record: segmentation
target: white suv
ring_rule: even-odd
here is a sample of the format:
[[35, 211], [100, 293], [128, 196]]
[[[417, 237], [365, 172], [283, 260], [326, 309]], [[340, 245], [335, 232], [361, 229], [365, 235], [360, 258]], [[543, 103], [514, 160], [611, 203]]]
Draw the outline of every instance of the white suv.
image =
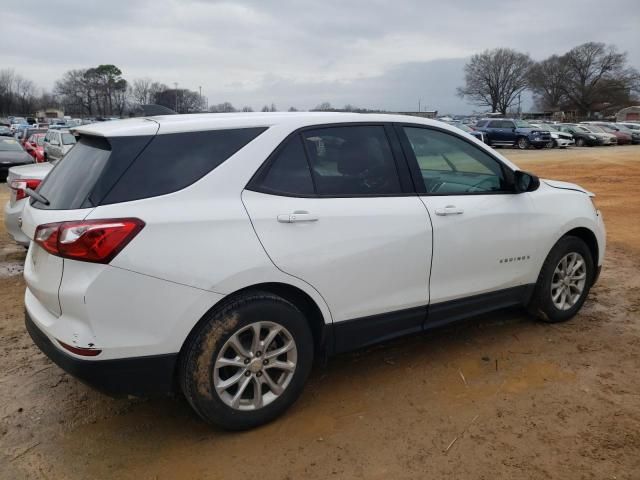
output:
[[116, 394], [143, 395], [181, 390], [201, 418], [229, 429], [247, 429], [273, 419], [287, 409], [300, 394], [315, 357], [342, 352], [503, 307], [522, 305], [543, 321], [558, 322], [575, 316], [600, 272], [605, 249], [605, 226], [587, 191], [570, 183], [542, 180], [524, 172], [478, 140], [456, 128], [438, 122], [405, 116], [321, 113], [180, 115], [127, 120], [77, 127], [81, 140], [41, 184], [24, 211], [23, 230], [33, 240], [25, 263], [27, 328], [36, 344], [58, 365], [95, 387]]

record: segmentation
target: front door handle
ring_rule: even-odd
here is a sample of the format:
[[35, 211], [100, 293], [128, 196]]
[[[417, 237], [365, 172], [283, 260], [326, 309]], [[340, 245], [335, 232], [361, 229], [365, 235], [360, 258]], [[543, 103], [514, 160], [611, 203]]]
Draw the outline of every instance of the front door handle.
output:
[[435, 209], [436, 216], [437, 215], [441, 216], [454, 215], [458, 215], [463, 214], [464, 210], [453, 205], [448, 205], [443, 208], [439, 208]]
[[290, 223], [311, 222], [319, 221], [319, 217], [306, 211], [296, 211], [290, 214], [282, 214], [277, 216], [278, 222], [283, 223]]

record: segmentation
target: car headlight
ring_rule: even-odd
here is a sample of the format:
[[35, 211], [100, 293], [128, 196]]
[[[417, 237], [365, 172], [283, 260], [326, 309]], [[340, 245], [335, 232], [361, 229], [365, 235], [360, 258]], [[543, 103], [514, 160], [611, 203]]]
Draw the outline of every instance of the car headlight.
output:
[[556, 139], [560, 138], [559, 137], [559, 135], [555, 133], [551, 133], [551, 138]]
[[596, 214], [599, 215], [599, 211], [595, 200], [595, 195], [589, 195], [589, 197], [590, 199]]
[[597, 137], [593, 135], [589, 135], [588, 137], [593, 140], [597, 139], [595, 138]]

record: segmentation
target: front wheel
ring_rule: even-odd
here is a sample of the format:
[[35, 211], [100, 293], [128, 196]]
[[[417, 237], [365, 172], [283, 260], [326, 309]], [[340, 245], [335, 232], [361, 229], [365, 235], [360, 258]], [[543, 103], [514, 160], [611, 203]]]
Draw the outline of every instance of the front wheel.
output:
[[584, 303], [593, 282], [594, 274], [594, 261], [590, 251], [584, 241], [577, 237], [567, 236], [560, 239], [549, 253], [543, 265], [528, 309], [536, 317], [542, 321], [552, 323], [565, 321], [575, 316]]
[[530, 144], [528, 139], [524, 137], [522, 137], [518, 139], [516, 143], [517, 148], [524, 150], [528, 149]]
[[225, 303], [206, 317], [197, 332], [187, 341], [181, 356], [180, 378], [184, 395], [197, 413], [206, 421], [229, 430], [242, 430], [252, 428], [271, 421], [283, 413], [299, 396], [311, 370], [313, 358], [313, 341], [306, 318], [296, 306], [284, 299], [269, 293], [256, 291], [240, 296]]

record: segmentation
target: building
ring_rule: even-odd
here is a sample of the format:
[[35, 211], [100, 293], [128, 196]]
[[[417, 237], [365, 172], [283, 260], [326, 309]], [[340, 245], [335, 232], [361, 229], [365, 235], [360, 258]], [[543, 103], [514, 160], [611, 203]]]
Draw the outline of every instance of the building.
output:
[[64, 118], [64, 111], [52, 108], [49, 108], [36, 112], [36, 117], [40, 120], [60, 118]]
[[617, 112], [616, 117], [616, 121], [621, 122], [636, 121], [640, 122], [640, 106], [631, 106], [621, 110]]

